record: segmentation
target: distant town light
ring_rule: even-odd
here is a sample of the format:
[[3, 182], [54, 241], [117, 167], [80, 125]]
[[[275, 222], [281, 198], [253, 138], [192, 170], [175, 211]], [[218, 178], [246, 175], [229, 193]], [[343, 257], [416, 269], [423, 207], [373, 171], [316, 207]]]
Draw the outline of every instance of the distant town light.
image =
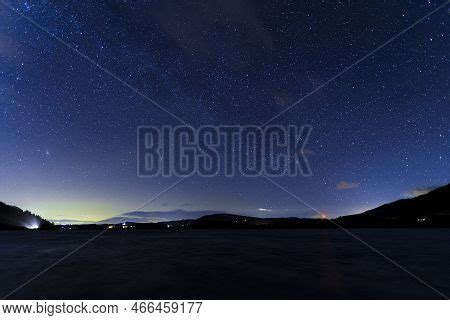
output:
[[328, 217], [326, 213], [321, 212], [320, 214], [319, 212], [320, 219], [328, 219]]
[[35, 229], [39, 229], [39, 224], [35, 223], [32, 224], [24, 226], [28, 229], [32, 229], [30, 230]]

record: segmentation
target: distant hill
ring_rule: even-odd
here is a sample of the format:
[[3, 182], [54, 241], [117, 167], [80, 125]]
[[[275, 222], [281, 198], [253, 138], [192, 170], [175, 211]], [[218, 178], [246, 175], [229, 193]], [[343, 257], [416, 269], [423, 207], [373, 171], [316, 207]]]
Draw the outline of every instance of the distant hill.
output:
[[[409, 199], [402, 199], [356, 215], [344, 216], [331, 220], [324, 219], [290, 218], [261, 218], [238, 215], [215, 211], [186, 211], [180, 210], [164, 212], [132, 212], [116, 217], [98, 222], [94, 224], [66, 225], [54, 226], [59, 229], [103, 229], [107, 227], [115, 229], [227, 229], [264, 228], [335, 228], [337, 223], [346, 228], [359, 227], [375, 228], [398, 227], [450, 227], [450, 184], [436, 189], [424, 195]], [[51, 223], [29, 212], [0, 202], [0, 229], [48, 228], [53, 227]]]
[[195, 220], [190, 223], [191, 228], [266, 228], [303, 228], [326, 227], [333, 226], [328, 220], [300, 218], [295, 217], [287, 218], [261, 218], [244, 216], [231, 214], [222, 213], [220, 214], [208, 215]]
[[24, 211], [17, 207], [8, 205], [0, 201], [0, 230], [11, 229], [28, 229], [49, 228], [53, 225], [46, 220], [28, 211]]
[[356, 215], [344, 216], [337, 219], [335, 221], [348, 227], [355, 226], [365, 226], [369, 227], [388, 226], [419, 226], [450, 227], [450, 184], [436, 189], [426, 194], [415, 197], [415, 198], [399, 200]]
[[96, 222], [96, 224], [113, 224], [126, 222], [139, 223], [152, 223], [191, 219], [197, 219], [204, 216], [220, 213], [219, 211], [206, 210], [202, 211], [195, 211], [175, 210], [173, 211], [136, 211], [124, 213], [119, 216], [117, 216]]
[[332, 220], [322, 219], [290, 218], [261, 218], [244, 216], [225, 213], [216, 213], [208, 215], [195, 219], [157, 223], [141, 225], [136, 225], [137, 228], [184, 228], [199, 229], [214, 228], [212, 229], [225, 228], [235, 229], [244, 228], [322, 228], [337, 227], [333, 222], [345, 227], [366, 227], [370, 228], [385, 227], [450, 227], [450, 184], [436, 189], [424, 195], [409, 199], [402, 199], [379, 207], [360, 214], [340, 217]]

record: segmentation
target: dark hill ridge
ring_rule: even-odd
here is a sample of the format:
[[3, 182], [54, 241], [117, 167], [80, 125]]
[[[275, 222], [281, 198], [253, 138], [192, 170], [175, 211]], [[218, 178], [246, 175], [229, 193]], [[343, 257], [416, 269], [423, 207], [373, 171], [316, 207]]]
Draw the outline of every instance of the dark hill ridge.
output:
[[8, 205], [0, 201], [0, 229], [26, 229], [49, 228], [53, 225], [46, 220], [28, 211], [24, 211], [17, 207]]
[[383, 217], [382, 216], [396, 215], [404, 217], [413, 216], [423, 216], [428, 215], [433, 216], [446, 215], [450, 215], [450, 184], [436, 189], [426, 194], [410, 199], [406, 199], [400, 200], [387, 204], [366, 212], [363, 214]]
[[310, 219], [293, 217], [289, 218], [258, 218], [232, 214], [223, 213], [221, 214], [215, 214], [202, 217], [191, 222], [191, 228], [199, 229], [204, 228], [303, 228], [326, 227], [333, 226], [328, 220], [314, 219]]
[[403, 199], [372, 209], [361, 214], [339, 217], [336, 221], [347, 226], [365, 226], [369, 227], [386, 226], [417, 226], [424, 225], [439, 227], [450, 227], [450, 184], [436, 189], [426, 194], [409, 199]]
[[[103, 229], [107, 227], [117, 229], [230, 229], [253, 228], [323, 228], [336, 227], [335, 222], [344, 227], [364, 227], [371, 228], [402, 227], [450, 227], [450, 185], [446, 185], [423, 195], [410, 199], [402, 199], [356, 215], [344, 216], [331, 220], [324, 219], [290, 218], [259, 218], [212, 211], [205, 211], [201, 213], [213, 213], [197, 218], [172, 221], [149, 223], [139, 223], [127, 221], [126, 223], [119, 223], [112, 218], [110, 223], [104, 222], [100, 224], [62, 226], [54, 226], [47, 221], [29, 212], [0, 202], [0, 229], [23, 229], [36, 227], [43, 228], [70, 229]], [[147, 218], [152, 213], [144, 213]], [[137, 216], [134, 212], [132, 216]]]
[[96, 222], [96, 224], [117, 224], [124, 221], [136, 223], [149, 223], [169, 221], [184, 220], [192, 220], [197, 219], [203, 216], [221, 213], [220, 211], [213, 211], [209, 210], [199, 211], [194, 211], [176, 210], [174, 211], [153, 211], [149, 212], [143, 211], [137, 211], [124, 213], [119, 216], [117, 216]]
[[360, 214], [340, 217], [332, 220], [322, 219], [290, 218], [260, 218], [224, 213], [219, 213], [208, 215], [195, 219], [157, 223], [141, 225], [136, 224], [136, 228], [185, 228], [200, 229], [211, 228], [215, 229], [220, 228], [319, 228], [337, 227], [331, 222], [335, 222], [344, 227], [366, 227], [370, 228], [385, 227], [450, 227], [450, 184], [445, 186], [438, 188], [426, 194], [410, 199], [404, 199], [393, 202], [365, 212]]

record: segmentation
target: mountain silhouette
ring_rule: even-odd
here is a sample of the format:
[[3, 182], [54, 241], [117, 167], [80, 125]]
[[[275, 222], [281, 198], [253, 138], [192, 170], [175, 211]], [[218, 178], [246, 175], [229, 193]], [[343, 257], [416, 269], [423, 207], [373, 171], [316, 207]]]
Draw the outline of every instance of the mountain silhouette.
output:
[[191, 228], [303, 228], [326, 227], [330, 227], [330, 222], [326, 220], [291, 217], [289, 218], [262, 218], [245, 216], [225, 213], [216, 214], [205, 216], [195, 220], [190, 223]]
[[429, 193], [409, 199], [403, 199], [383, 205], [360, 214], [340, 217], [335, 221], [346, 226], [360, 226], [364, 227], [391, 226], [421, 226], [450, 227], [450, 184], [445, 186], [437, 188]]
[[[344, 227], [365, 227], [370, 228], [403, 227], [450, 227], [450, 184], [414, 198], [398, 200], [359, 214], [343, 216], [331, 220], [325, 219], [293, 218], [262, 218], [239, 215], [216, 211], [185, 211], [181, 210], [154, 212], [145, 212], [141, 211], [125, 213], [121, 215], [92, 224], [70, 225], [70, 229], [101, 229], [107, 226], [122, 229], [132, 228], [141, 229], [165, 229], [170, 228], [211, 229], [268, 228], [322, 228], [337, 227], [337, 224]], [[0, 229], [33, 229], [64, 228], [64, 226], [56, 226], [44, 219], [27, 211], [0, 202]]]
[[226, 213], [216, 213], [208, 215], [195, 219], [190, 219], [177, 221], [154, 223], [141, 226], [143, 228], [157, 228], [178, 227], [198, 229], [216, 228], [229, 228], [233, 229], [240, 228], [322, 228], [337, 227], [338, 224], [344, 227], [366, 227], [370, 228], [391, 227], [450, 227], [450, 184], [445, 186], [438, 188], [426, 194], [409, 199], [402, 199], [359, 214], [344, 216], [330, 220], [326, 219], [290, 218], [262, 218], [245, 216]]
[[28, 211], [24, 211], [17, 207], [8, 205], [0, 201], [0, 229], [42, 229], [51, 228], [52, 224], [39, 216], [32, 213]]
[[136, 211], [124, 213], [118, 216], [117, 216], [103, 220], [97, 222], [97, 224], [113, 224], [126, 222], [139, 223], [150, 223], [165, 222], [170, 221], [192, 219], [197, 219], [204, 216], [220, 213], [219, 211], [206, 210], [202, 211], [195, 211], [176, 210], [172, 211]]

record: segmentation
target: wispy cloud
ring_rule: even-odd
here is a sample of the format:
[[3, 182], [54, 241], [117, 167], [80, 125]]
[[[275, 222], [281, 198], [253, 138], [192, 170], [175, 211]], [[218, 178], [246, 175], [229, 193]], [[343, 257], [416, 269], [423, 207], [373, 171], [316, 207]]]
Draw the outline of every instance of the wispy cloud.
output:
[[341, 181], [337, 184], [336, 189], [338, 190], [342, 190], [353, 189], [358, 188], [360, 184], [359, 183], [343, 181]]
[[68, 219], [51, 219], [50, 221], [57, 225], [75, 224], [94, 224], [97, 222], [93, 221], [76, 220]]
[[96, 223], [100, 224], [125, 222], [144, 223], [153, 223], [169, 221], [175, 221], [187, 219], [197, 219], [203, 216], [208, 215], [220, 213], [225, 213], [220, 211], [207, 210], [201, 211], [194, 211], [174, 210], [172, 211], [152, 211], [148, 212], [144, 211], [137, 211], [124, 213], [118, 216], [112, 217], [108, 219], [102, 220]]
[[432, 186], [432, 187], [428, 187], [416, 188], [411, 190], [404, 193], [404, 196], [411, 198], [423, 195], [428, 193], [432, 191], [438, 187]]
[[271, 210], [273, 209], [262, 208], [258, 208], [258, 211], [269, 212], [273, 211]]

